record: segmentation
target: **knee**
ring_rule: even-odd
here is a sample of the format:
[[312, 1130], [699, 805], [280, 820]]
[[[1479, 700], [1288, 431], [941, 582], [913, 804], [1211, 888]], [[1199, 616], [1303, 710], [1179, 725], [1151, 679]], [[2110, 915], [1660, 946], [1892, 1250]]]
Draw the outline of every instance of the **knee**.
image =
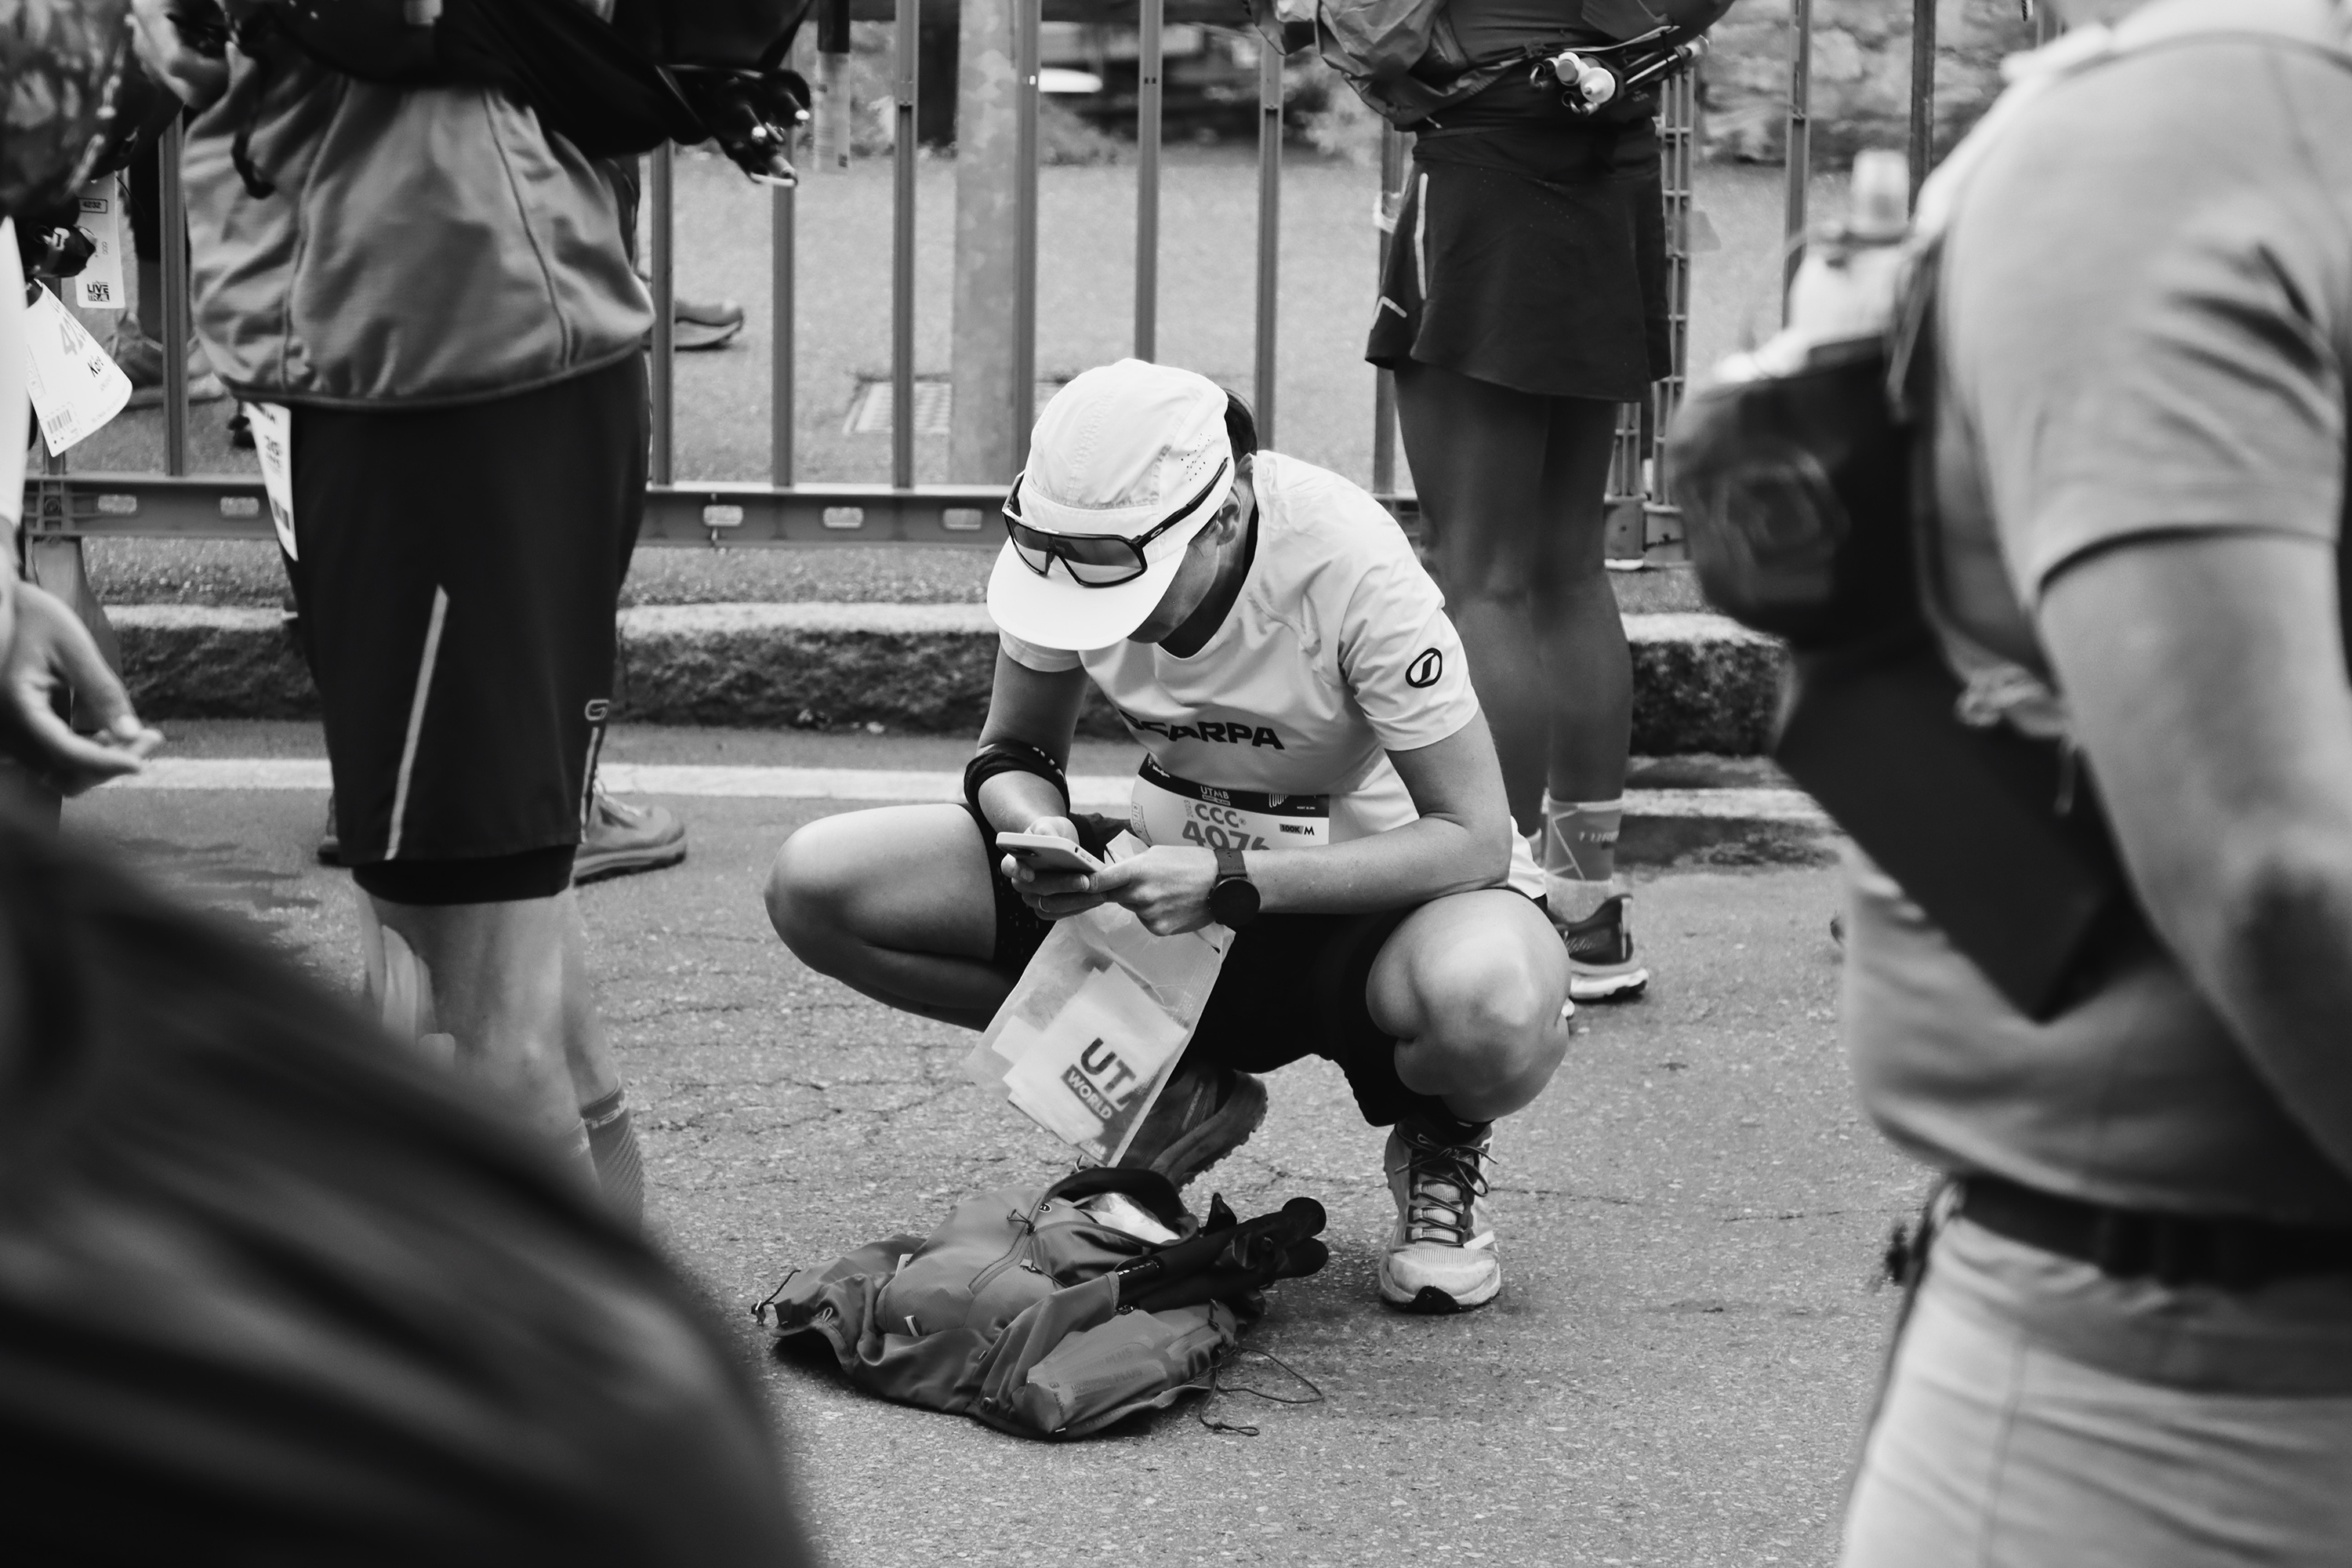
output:
[[1465, 1088], [1473, 1082], [1495, 1088], [1548, 1081], [1564, 1056], [1568, 1035], [1562, 1015], [1566, 993], [1564, 979], [1524, 953], [1505, 950], [1467, 961], [1460, 955], [1442, 972], [1419, 977], [1419, 1010], [1426, 1026], [1417, 1043], [1446, 1059]]
[[1524, 610], [1532, 605], [1537, 589], [1537, 564], [1530, 552], [1511, 547], [1510, 542], [1495, 537], [1490, 530], [1447, 530], [1443, 532], [1437, 557], [1438, 574], [1450, 598], [1504, 610]]
[[825, 956], [849, 933], [855, 892], [859, 884], [856, 868], [832, 840], [823, 821], [795, 831], [779, 849], [770, 871], [763, 896], [772, 927], [794, 954], [815, 968], [826, 970]]

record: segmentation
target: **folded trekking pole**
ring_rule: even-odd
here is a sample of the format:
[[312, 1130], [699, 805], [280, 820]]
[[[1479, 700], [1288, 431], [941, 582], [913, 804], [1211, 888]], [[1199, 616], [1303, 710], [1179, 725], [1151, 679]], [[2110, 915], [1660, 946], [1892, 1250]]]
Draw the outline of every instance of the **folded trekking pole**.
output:
[[1328, 1247], [1315, 1237], [1326, 1226], [1323, 1205], [1309, 1197], [1290, 1199], [1279, 1213], [1197, 1235], [1118, 1268], [1120, 1305], [1155, 1311], [1225, 1298], [1261, 1289], [1278, 1279], [1305, 1277], [1318, 1271], [1328, 1259]]

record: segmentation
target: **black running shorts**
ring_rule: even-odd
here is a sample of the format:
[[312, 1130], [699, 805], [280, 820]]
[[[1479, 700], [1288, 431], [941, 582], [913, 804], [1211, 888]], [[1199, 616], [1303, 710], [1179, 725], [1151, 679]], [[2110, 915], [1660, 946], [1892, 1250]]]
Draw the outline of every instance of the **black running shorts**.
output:
[[[1370, 973], [1382, 948], [1412, 909], [1361, 914], [1267, 913], [1237, 933], [1185, 1057], [1188, 1062], [1206, 1061], [1252, 1073], [1268, 1072], [1309, 1056], [1324, 1057], [1340, 1067], [1368, 1123], [1386, 1127], [1416, 1111], [1448, 1115], [1441, 1101], [1406, 1088], [1395, 1072], [1395, 1040], [1373, 1022], [1366, 996]], [[1017, 975], [1041, 946], [1053, 923], [1030, 909], [1001, 870], [1001, 857], [992, 853], [994, 830], [967, 804], [980, 832], [979, 848], [989, 857], [996, 914], [996, 937], [991, 963], [1010, 975]], [[1073, 814], [1086, 848], [1098, 855], [1124, 824], [1098, 816]]]
[[[566, 886], [612, 692], [617, 599], [643, 514], [648, 433], [645, 363], [636, 355], [602, 370], [505, 398], [431, 410], [294, 409], [292, 472], [297, 554], [288, 562], [308, 658], [321, 698], [342, 857], [363, 889], [403, 902], [468, 902], [552, 895]], [[488, 879], [451, 862], [497, 863], [513, 872]], [[444, 882], [476, 895], [436, 897]]]

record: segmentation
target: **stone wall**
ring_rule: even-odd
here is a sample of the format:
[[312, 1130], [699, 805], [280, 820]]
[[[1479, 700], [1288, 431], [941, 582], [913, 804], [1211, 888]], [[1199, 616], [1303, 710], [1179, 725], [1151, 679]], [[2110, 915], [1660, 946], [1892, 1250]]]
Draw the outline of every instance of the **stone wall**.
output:
[[[1902, 0], [1813, 0], [1811, 107], [1813, 154], [1819, 166], [1843, 166], [1860, 147], [1905, 147], [1909, 118], [1912, 6]], [[1790, 0], [1739, 0], [1714, 30], [1714, 50], [1702, 67], [1703, 135], [1709, 156], [1778, 163], [1783, 156], [1790, 63]], [[2021, 17], [2019, 0], [1938, 0], [1937, 114], [1939, 152], [1966, 132], [2000, 90], [1999, 63], [2004, 56], [2033, 46], [2034, 25]]]

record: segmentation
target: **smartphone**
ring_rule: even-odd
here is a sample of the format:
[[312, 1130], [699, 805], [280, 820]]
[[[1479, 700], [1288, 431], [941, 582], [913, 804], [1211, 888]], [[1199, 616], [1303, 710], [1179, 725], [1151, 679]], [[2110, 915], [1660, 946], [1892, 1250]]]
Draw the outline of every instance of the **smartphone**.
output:
[[996, 837], [997, 848], [1018, 858], [1033, 871], [1055, 871], [1088, 874], [1103, 869], [1103, 863], [1078, 845], [1056, 835], [1001, 832]]

